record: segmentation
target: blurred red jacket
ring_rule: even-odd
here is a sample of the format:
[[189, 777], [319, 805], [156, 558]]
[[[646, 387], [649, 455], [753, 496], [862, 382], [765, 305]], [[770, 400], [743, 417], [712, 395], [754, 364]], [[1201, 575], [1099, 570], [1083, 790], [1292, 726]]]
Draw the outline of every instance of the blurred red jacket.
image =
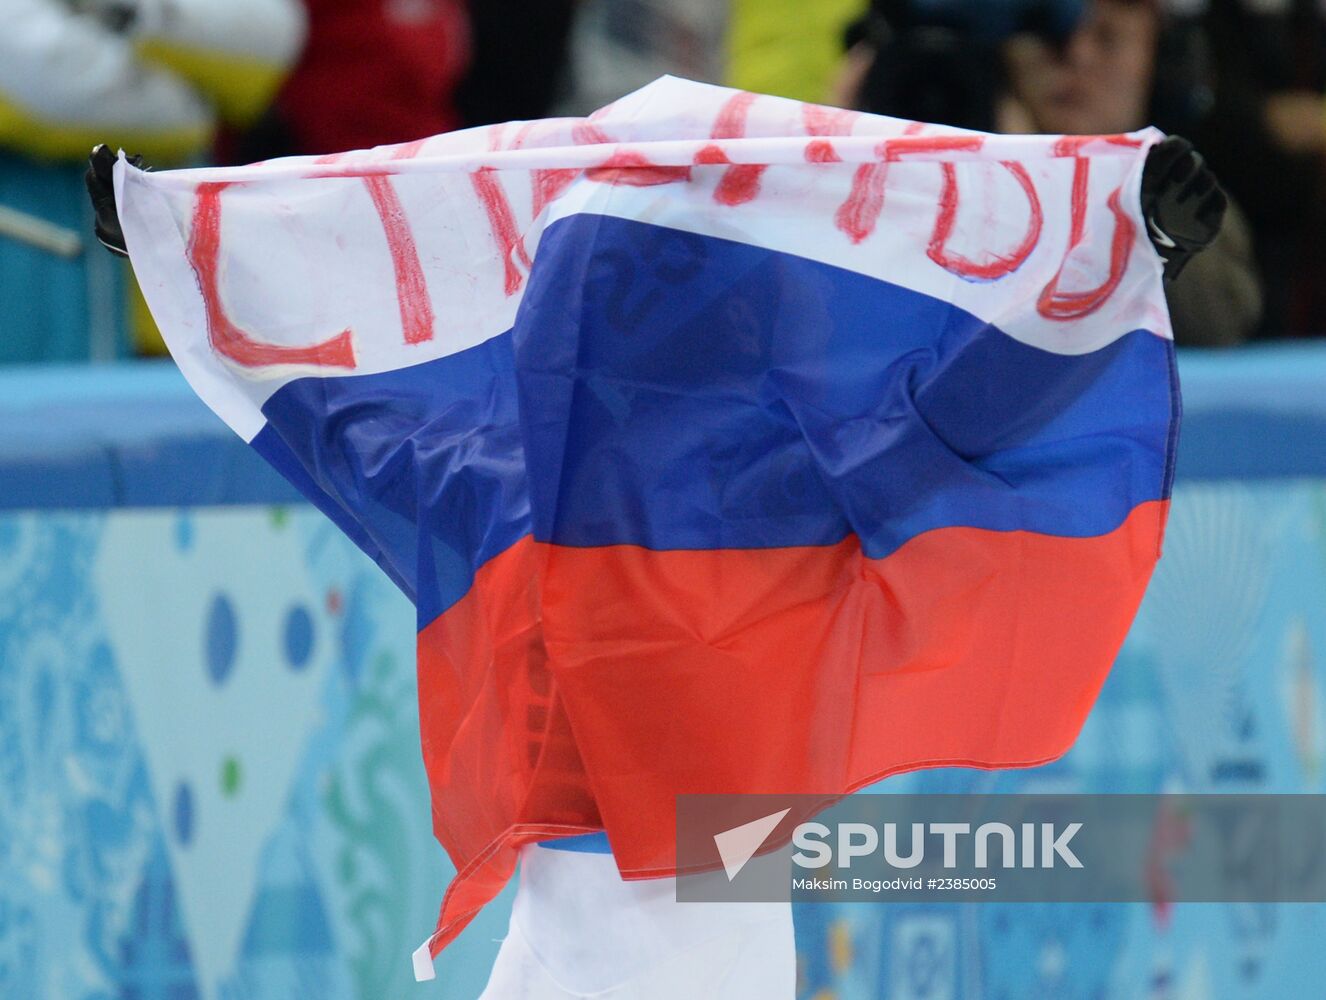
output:
[[470, 26], [465, 0], [303, 0], [308, 12], [308, 44], [266, 119], [248, 136], [236, 137], [223, 154], [224, 160], [251, 160], [291, 154], [321, 154], [406, 141], [453, 129], [459, 124], [453, 101], [454, 92], [470, 61]]

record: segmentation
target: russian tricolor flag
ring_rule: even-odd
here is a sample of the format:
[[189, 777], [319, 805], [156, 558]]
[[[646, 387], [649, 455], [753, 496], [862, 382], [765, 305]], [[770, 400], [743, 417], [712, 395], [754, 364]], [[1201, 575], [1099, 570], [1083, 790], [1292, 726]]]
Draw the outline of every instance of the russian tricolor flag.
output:
[[989, 136], [845, 112], [665, 78], [585, 119], [513, 123], [364, 152], [223, 169], [143, 174], [121, 163], [115, 180], [133, 266], [175, 358], [199, 394], [382, 566], [418, 607], [419, 704], [436, 833], [459, 869], [431, 947], [435, 954], [508, 879], [520, 844], [605, 829], [625, 878], [672, 873], [675, 795], [708, 792], [845, 793], [892, 773], [932, 766], [1018, 767], [1051, 761], [1071, 746], [1124, 637], [1160, 551], [1180, 408], [1160, 267], [1138, 214], [1140, 173], [1155, 134], [1078, 138]]

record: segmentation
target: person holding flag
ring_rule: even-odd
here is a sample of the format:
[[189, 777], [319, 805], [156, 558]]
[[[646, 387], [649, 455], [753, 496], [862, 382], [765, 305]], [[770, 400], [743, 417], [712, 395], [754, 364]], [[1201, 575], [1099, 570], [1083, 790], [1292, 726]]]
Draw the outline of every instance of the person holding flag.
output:
[[889, 119], [665, 78], [585, 118], [495, 125], [372, 150], [233, 168], [150, 173], [99, 148], [87, 177], [103, 242], [130, 257], [172, 353], [200, 396], [375, 560], [417, 607], [420, 719], [437, 835], [457, 867], [437, 928], [414, 957], [417, 976], [522, 864], [512, 924], [485, 998], [790, 997], [796, 970], [787, 905], [680, 905], [674, 901], [676, 796], [698, 792], [844, 795], [891, 774], [930, 766], [1029, 767], [1058, 758], [1073, 743], [1131, 621], [1161, 549], [1180, 407], [1163, 283], [1218, 232], [1225, 199], [1191, 145], [1151, 130], [1108, 136], [999, 136]]

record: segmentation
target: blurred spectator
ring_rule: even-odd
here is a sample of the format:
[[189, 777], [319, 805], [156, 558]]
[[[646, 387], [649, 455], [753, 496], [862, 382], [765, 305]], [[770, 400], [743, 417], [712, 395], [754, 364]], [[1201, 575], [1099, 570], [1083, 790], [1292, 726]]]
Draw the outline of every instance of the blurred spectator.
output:
[[129, 353], [127, 268], [92, 246], [82, 175], [91, 146], [102, 141], [144, 153], [150, 162], [167, 166], [203, 156], [219, 121], [247, 122], [260, 114], [303, 40], [303, 17], [294, 0], [0, 0], [0, 227], [0, 296], [5, 312], [0, 342], [0, 362], [106, 359]]
[[560, 114], [583, 115], [666, 74], [820, 103], [826, 99], [844, 24], [862, 12], [867, 0], [817, 0], [813, 4], [792, 0], [580, 0], [572, 29], [569, 65], [558, 104]]
[[1007, 38], [1025, 30], [1059, 45], [1069, 36], [1081, 14], [1085, 0], [872, 0], [868, 14], [847, 29], [848, 57], [833, 94], [833, 103], [912, 119], [994, 132], [1000, 107], [1006, 103], [1007, 89], [1001, 47]]
[[[1072, 33], [1059, 46], [1030, 33], [1018, 33], [1003, 45], [1013, 103], [1003, 109], [1006, 117], [1023, 113], [1030, 132], [1095, 134], [1131, 131], [1168, 118], [1174, 131], [1187, 130], [1198, 118], [1191, 75], [1181, 72], [1179, 38], [1165, 36], [1166, 27], [1159, 5], [1149, 0], [1093, 0]], [[1236, 205], [1231, 205], [1220, 236], [1212, 246], [1194, 258], [1180, 278], [1166, 289], [1178, 344], [1216, 346], [1244, 342], [1255, 330], [1261, 317], [1262, 297], [1247, 219]], [[1014, 121], [1004, 120], [1002, 130], [1013, 130]]]
[[[1094, 134], [1132, 131], [1153, 122], [1172, 132], [1190, 132], [1204, 117], [1210, 104], [1209, 91], [1203, 82], [1202, 38], [1196, 27], [1168, 22], [1156, 0], [1092, 0], [1085, 4], [1004, 0], [1002, 26], [987, 19], [979, 28], [962, 20], [970, 4], [892, 0], [879, 5], [858, 35], [855, 104], [865, 110], [989, 131]], [[1232, 204], [1220, 237], [1167, 288], [1177, 343], [1203, 346], [1230, 345], [1249, 339], [1261, 319], [1262, 295], [1249, 228], [1243, 213]], [[878, 7], [889, 7], [893, 21], [881, 17]]]
[[1212, 0], [1195, 4], [1211, 40], [1215, 90], [1215, 109], [1192, 134], [1231, 193], [1247, 210], [1268, 297], [1262, 336], [1326, 335], [1326, 176], [1326, 104], [1321, 96], [1326, 83], [1326, 32], [1321, 5], [1312, 0]]
[[456, 89], [470, 61], [470, 26], [464, 0], [303, 0], [308, 19], [308, 40], [301, 57], [266, 115], [251, 130], [229, 136], [220, 151], [226, 162], [249, 162], [296, 154], [325, 154], [414, 140], [456, 128], [461, 122], [455, 106]]
[[582, 0], [571, 35], [571, 66], [566, 94], [559, 107], [560, 114], [583, 115], [668, 73], [706, 82], [721, 83], [725, 78], [724, 40], [728, 22], [727, 0]]

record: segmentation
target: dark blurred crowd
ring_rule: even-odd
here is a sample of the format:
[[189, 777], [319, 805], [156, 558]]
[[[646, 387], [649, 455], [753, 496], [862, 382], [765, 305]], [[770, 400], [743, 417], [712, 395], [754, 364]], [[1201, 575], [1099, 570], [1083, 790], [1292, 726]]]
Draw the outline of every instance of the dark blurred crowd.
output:
[[1224, 182], [1234, 204], [1220, 239], [1169, 291], [1180, 344], [1229, 345], [1256, 339], [1326, 335], [1326, 80], [1326, 3], [1309, 0], [469, 0], [0, 0], [0, 362], [106, 359], [161, 349], [127, 269], [89, 244], [90, 217], [81, 188], [82, 164], [95, 141], [122, 146], [158, 166], [230, 163], [369, 147], [492, 122], [587, 112], [665, 72], [923, 121], [1004, 132], [1111, 133], [1153, 125], [1191, 138]]

